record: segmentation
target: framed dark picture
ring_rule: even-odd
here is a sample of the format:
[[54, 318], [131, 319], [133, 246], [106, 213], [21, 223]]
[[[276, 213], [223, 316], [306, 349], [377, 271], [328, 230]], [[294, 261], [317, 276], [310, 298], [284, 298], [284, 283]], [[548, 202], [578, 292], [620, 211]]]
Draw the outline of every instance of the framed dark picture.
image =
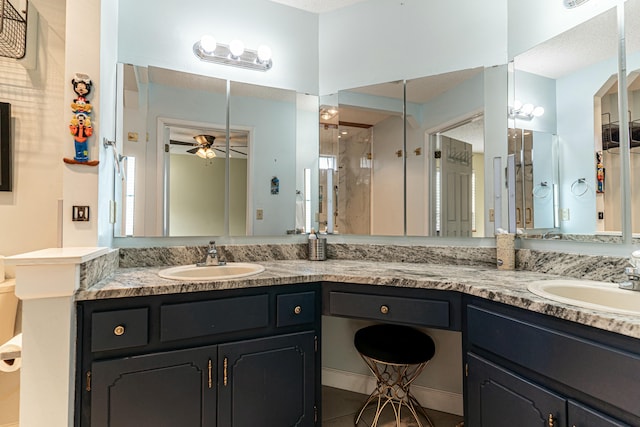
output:
[[11, 104], [0, 102], [0, 191], [12, 191], [12, 167], [11, 144], [10, 136], [11, 138]]

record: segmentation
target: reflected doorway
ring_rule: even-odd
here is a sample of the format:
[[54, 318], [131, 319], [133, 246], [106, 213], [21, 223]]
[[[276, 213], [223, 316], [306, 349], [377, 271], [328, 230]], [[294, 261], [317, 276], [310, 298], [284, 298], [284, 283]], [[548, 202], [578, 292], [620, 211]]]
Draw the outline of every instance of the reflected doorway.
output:
[[432, 184], [431, 235], [449, 237], [484, 237], [484, 127], [483, 114], [480, 113], [430, 133], [428, 137], [432, 148], [431, 180]]
[[[225, 235], [225, 213], [228, 208], [229, 231], [230, 235], [247, 235], [250, 228], [250, 223], [247, 213], [248, 151], [249, 132], [245, 130], [231, 130], [228, 147], [225, 129], [170, 125], [165, 127], [165, 160], [166, 175], [165, 190], [165, 225], [169, 236], [180, 236]], [[225, 201], [225, 185], [228, 167], [230, 195], [227, 208]]]

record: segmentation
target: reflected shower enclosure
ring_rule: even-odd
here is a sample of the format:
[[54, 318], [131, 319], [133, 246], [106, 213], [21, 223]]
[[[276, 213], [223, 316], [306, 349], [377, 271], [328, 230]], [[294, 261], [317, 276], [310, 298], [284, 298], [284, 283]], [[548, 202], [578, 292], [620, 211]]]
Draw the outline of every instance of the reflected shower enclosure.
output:
[[320, 218], [321, 232], [327, 232], [330, 228], [330, 219], [333, 223], [333, 233], [370, 235], [371, 227], [370, 215], [371, 197], [371, 185], [372, 145], [373, 133], [371, 125], [338, 125], [327, 123], [320, 123], [320, 173], [321, 191]]

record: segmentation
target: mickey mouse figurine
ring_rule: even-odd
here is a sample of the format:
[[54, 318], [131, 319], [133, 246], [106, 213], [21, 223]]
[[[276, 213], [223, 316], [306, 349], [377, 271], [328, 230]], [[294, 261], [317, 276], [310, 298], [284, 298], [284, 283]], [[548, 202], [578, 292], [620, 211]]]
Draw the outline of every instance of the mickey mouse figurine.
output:
[[75, 151], [75, 157], [72, 159], [64, 158], [65, 163], [77, 164], [81, 164], [93, 166], [98, 165], [98, 160], [90, 161], [88, 155], [88, 147], [87, 138], [93, 135], [93, 130], [90, 118], [92, 106], [87, 98], [91, 91], [92, 87], [92, 82], [88, 75], [84, 74], [76, 73], [71, 82], [72, 83], [74, 92], [77, 96], [72, 102], [71, 107], [74, 115], [70, 122], [69, 128], [72, 136], [74, 137]]
[[87, 97], [90, 93], [92, 88], [92, 83], [88, 75], [80, 74], [76, 73], [75, 77], [72, 80], [73, 89], [77, 96], [77, 97], [70, 106], [75, 114], [80, 112], [90, 114], [92, 107], [90, 103], [87, 99]]

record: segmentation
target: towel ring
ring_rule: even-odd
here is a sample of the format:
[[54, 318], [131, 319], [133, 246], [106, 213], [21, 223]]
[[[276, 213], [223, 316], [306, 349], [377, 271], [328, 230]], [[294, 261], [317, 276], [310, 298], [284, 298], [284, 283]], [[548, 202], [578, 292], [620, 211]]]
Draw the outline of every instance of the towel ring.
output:
[[590, 188], [590, 186], [588, 182], [586, 182], [586, 178], [578, 178], [571, 186], [571, 191], [576, 197], [580, 197], [584, 195]]
[[546, 181], [544, 181], [539, 184], [533, 189], [532, 193], [534, 197], [540, 199], [544, 199], [548, 197], [551, 193], [551, 188]]

